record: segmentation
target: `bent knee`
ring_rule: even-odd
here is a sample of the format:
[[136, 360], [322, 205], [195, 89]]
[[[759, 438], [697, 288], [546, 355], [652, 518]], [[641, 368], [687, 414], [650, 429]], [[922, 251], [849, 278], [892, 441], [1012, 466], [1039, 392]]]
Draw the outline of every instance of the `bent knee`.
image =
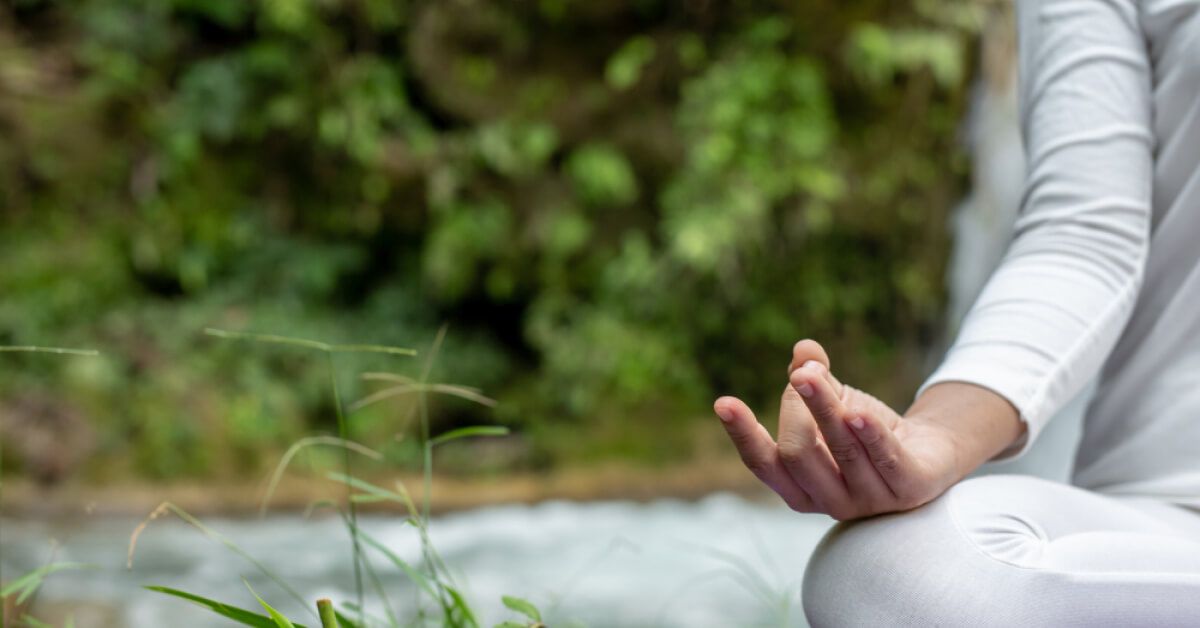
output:
[[[961, 524], [956, 503], [977, 501], [979, 495], [994, 495], [999, 488], [995, 479], [985, 477], [962, 482], [934, 501], [914, 510], [838, 524], [822, 539], [809, 562], [803, 581], [803, 606], [812, 626], [893, 625], [959, 625], [977, 616], [973, 624], [994, 625], [996, 608], [989, 608], [989, 585], [1022, 577], [1022, 570], [989, 555], [971, 530], [981, 526]], [[1019, 543], [1036, 537], [1034, 531], [1014, 529], [1009, 541]], [[998, 532], [994, 526], [988, 534]]]
[[945, 549], [937, 544], [950, 531], [939, 521], [942, 505], [935, 501], [913, 511], [839, 523], [827, 533], [814, 552], [805, 571], [802, 593], [805, 614], [812, 626], [861, 626], [918, 623], [908, 608], [926, 605], [924, 589], [934, 590], [940, 588], [940, 582], [929, 582], [931, 576], [940, 581], [936, 574], [921, 574], [932, 568]]

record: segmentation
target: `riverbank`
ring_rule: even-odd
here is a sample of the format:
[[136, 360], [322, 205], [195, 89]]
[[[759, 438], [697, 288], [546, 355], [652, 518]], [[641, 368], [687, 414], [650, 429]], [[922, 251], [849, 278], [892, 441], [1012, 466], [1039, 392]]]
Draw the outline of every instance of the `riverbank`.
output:
[[[562, 469], [546, 473], [517, 473], [475, 478], [439, 477], [433, 478], [431, 508], [439, 514], [504, 503], [530, 504], [555, 499], [578, 501], [619, 500], [647, 501], [660, 498], [696, 499], [715, 492], [729, 492], [752, 498], [770, 498], [764, 489], [736, 459], [721, 458], [658, 468], [632, 467], [625, 463]], [[0, 496], [0, 510], [5, 516], [17, 518], [50, 518], [86, 516], [144, 516], [165, 500], [197, 515], [248, 516], [257, 513], [265, 493], [266, 477], [227, 485], [195, 480], [166, 483], [126, 481], [97, 485], [76, 482], [47, 489], [23, 478], [5, 479]], [[278, 484], [268, 508], [273, 513], [303, 511], [316, 501], [344, 499], [345, 487], [330, 480], [298, 474], [284, 477]], [[424, 482], [418, 475], [387, 474], [364, 478], [380, 486], [394, 488], [398, 479], [418, 499]], [[363, 511], [400, 513], [404, 509], [389, 502], [362, 504]]]

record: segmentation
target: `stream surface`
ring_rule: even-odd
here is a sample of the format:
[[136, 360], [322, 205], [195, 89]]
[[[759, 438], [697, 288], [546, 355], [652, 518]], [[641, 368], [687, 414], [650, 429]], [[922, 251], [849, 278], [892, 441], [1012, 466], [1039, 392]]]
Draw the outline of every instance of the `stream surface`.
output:
[[[500, 595], [522, 596], [542, 608], [550, 625], [623, 626], [804, 626], [798, 595], [805, 561], [832, 520], [718, 493], [697, 502], [662, 500], [641, 504], [629, 502], [549, 503], [480, 508], [435, 518], [430, 528], [433, 543], [452, 570], [486, 627], [516, 616], [501, 605]], [[39, 596], [37, 610], [49, 619], [73, 611], [77, 626], [227, 626], [232, 624], [202, 608], [139, 587], [148, 584], [170, 586], [246, 608], [258, 608], [242, 578], [274, 606], [296, 621], [315, 624], [307, 610], [243, 558], [176, 518], [166, 517], [152, 522], [139, 539], [132, 569], [125, 569], [126, 550], [137, 520], [104, 518], [63, 521], [0, 520], [0, 570], [8, 580], [45, 562], [51, 550], [51, 538], [60, 543], [55, 560], [90, 563], [95, 569], [52, 574]], [[252, 519], [209, 519], [204, 521], [281, 576], [309, 602], [327, 596], [339, 602], [354, 599], [349, 539], [343, 525], [334, 516], [309, 519], [294, 515]], [[361, 518], [361, 528], [411, 564], [419, 563], [420, 550], [416, 530], [396, 518], [375, 515]], [[412, 616], [415, 586], [379, 553], [368, 553], [398, 614]], [[374, 596], [368, 594], [368, 607], [372, 613], [383, 613]]]

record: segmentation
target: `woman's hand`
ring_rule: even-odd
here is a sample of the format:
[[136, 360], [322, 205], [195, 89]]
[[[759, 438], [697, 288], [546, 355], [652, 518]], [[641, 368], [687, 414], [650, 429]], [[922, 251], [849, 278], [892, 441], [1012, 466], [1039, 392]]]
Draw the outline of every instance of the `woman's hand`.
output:
[[[745, 403], [734, 397], [720, 397], [714, 407], [747, 467], [796, 511], [825, 513], [840, 520], [910, 509], [930, 501], [1019, 436], [1021, 425], [1013, 408], [995, 393], [967, 384], [943, 384], [931, 388], [904, 418], [870, 395], [840, 383], [829, 371], [829, 359], [821, 345], [808, 339], [796, 344], [780, 411], [778, 440], [772, 438]], [[959, 420], [963, 412], [974, 413], [974, 419]], [[993, 425], [977, 426], [981, 420]]]

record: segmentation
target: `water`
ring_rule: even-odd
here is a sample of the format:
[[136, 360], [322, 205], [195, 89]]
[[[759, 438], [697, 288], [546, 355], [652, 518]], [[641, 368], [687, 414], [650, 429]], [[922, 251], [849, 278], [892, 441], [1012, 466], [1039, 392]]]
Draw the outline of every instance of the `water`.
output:
[[[805, 562], [831, 521], [823, 516], [797, 514], [779, 506], [718, 494], [696, 502], [662, 500], [644, 504], [621, 502], [576, 503], [550, 502], [537, 505], [490, 507], [436, 518], [432, 526], [432, 538], [488, 626], [513, 616], [500, 603], [501, 594], [523, 596], [543, 608], [551, 625], [626, 626], [804, 626], [798, 593]], [[143, 583], [173, 586], [248, 608], [257, 606], [240, 578], [244, 576], [259, 594], [300, 622], [315, 623], [306, 610], [237, 555], [176, 519], [155, 520], [141, 537], [132, 570], [125, 569], [126, 548], [135, 520], [21, 521], [3, 520], [0, 566], [9, 577], [39, 565], [46, 557], [51, 536], [62, 543], [57, 560], [93, 563], [97, 570], [52, 575], [38, 601], [47, 617], [73, 606], [79, 626], [224, 626], [230, 624], [200, 608], [139, 588]], [[261, 520], [213, 520], [205, 521], [279, 573], [309, 601], [322, 597], [354, 599], [345, 529], [333, 518], [305, 520], [298, 516], [279, 516]], [[419, 551], [415, 531], [391, 517], [365, 517], [362, 527], [408, 561], [418, 562]], [[413, 609], [413, 587], [399, 570], [375, 559], [387, 591], [398, 609]]]

